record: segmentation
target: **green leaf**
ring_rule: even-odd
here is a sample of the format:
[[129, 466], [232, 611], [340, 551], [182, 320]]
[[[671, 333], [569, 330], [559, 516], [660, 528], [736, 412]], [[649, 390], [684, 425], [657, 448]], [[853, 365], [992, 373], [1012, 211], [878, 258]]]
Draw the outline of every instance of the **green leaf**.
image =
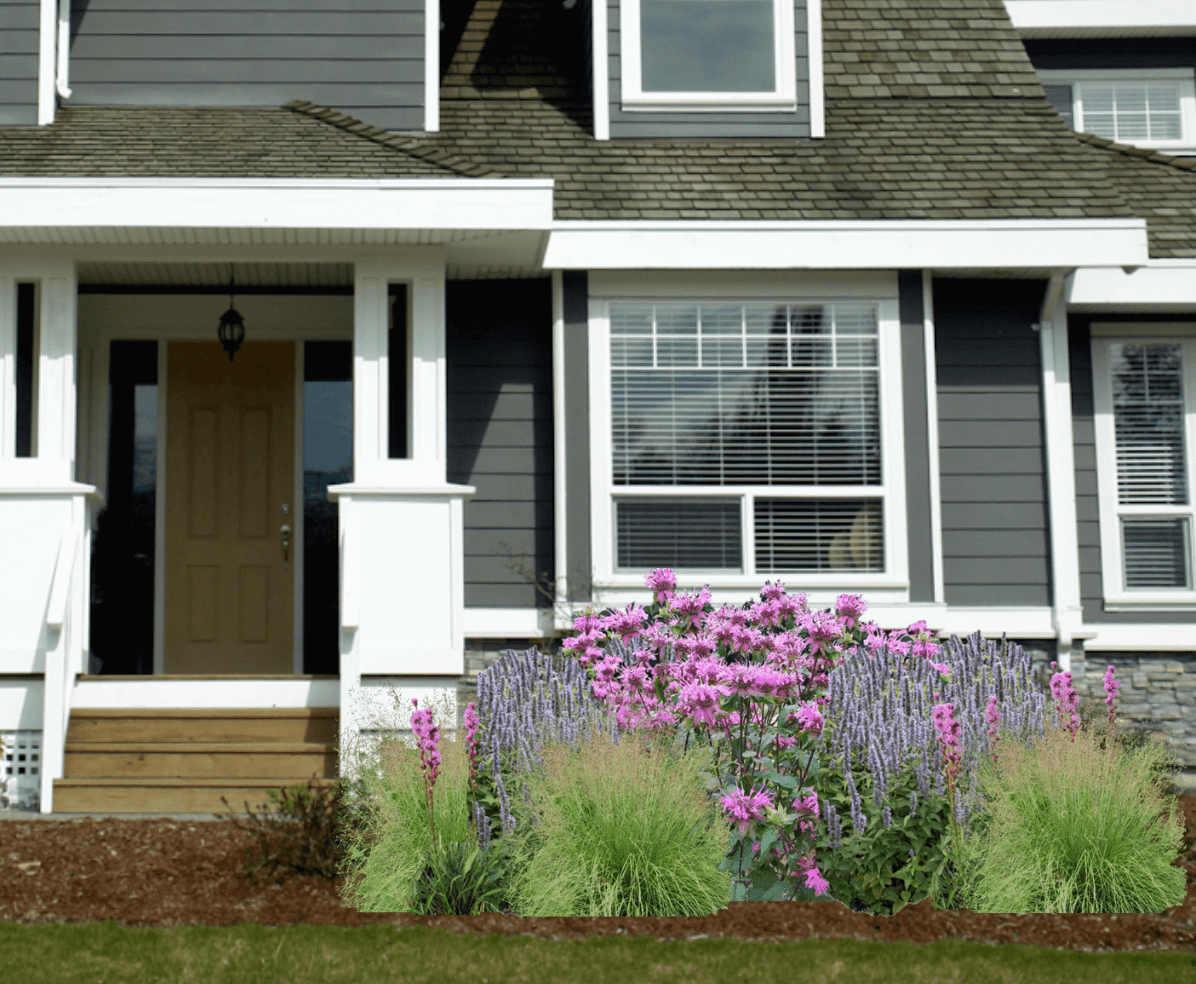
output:
[[775, 772], [763, 773], [763, 778], [789, 789], [794, 789], [797, 785], [798, 781], [796, 777]]

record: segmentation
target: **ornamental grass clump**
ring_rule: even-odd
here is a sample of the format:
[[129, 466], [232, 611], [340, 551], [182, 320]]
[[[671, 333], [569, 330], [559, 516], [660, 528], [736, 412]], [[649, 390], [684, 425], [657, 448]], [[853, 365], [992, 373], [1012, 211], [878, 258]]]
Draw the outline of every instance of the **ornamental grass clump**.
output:
[[[984, 642], [977, 632], [964, 641], [952, 635], [934, 661], [902, 644], [848, 653], [829, 676], [824, 728], [817, 752], [824, 765], [817, 788], [825, 826], [819, 842], [819, 856], [827, 859], [823, 870], [833, 896], [857, 911], [888, 915], [915, 901], [944, 895], [954, 873], [946, 852], [954, 832], [965, 828], [972, 813], [983, 808], [983, 797], [972, 780], [981, 758], [992, 755], [988, 732], [994, 716], [1005, 722], [1005, 733], [1020, 741], [1044, 733], [1048, 699], [1034, 681], [1030, 657], [1015, 644]], [[943, 760], [933, 707], [938, 703], [951, 706], [951, 753]]]
[[725, 858], [727, 830], [704, 787], [712, 750], [694, 745], [686, 751], [641, 727], [620, 734], [613, 714], [590, 722], [577, 747], [552, 740], [542, 749], [542, 769], [528, 777], [528, 801], [512, 804], [519, 822], [508, 869], [509, 889], [518, 914], [525, 917], [700, 916], [725, 908], [731, 898], [732, 874], [718, 868]]
[[471, 777], [469, 816], [483, 847], [488, 847], [491, 837], [513, 834], [517, 824], [510, 797], [516, 786], [526, 803], [527, 788], [518, 780], [542, 767], [541, 749], [552, 740], [575, 747], [592, 723], [607, 721], [601, 701], [594, 695], [584, 668], [567, 656], [542, 654], [534, 647], [521, 654], [510, 649], [478, 676], [478, 728], [473, 737], [477, 767]]
[[1174, 796], [1165, 796], [1155, 778], [1165, 752], [1157, 743], [1128, 749], [1111, 729], [1104, 737], [1087, 728], [1077, 731], [1069, 680], [1058, 686], [1061, 715], [1035, 743], [1003, 742], [996, 761], [985, 759], [979, 774], [987, 808], [974, 816], [971, 831], [951, 851], [959, 873], [956, 902], [980, 913], [1158, 913], [1183, 903], [1186, 893], [1186, 872], [1173, 864], [1182, 853], [1185, 825]]

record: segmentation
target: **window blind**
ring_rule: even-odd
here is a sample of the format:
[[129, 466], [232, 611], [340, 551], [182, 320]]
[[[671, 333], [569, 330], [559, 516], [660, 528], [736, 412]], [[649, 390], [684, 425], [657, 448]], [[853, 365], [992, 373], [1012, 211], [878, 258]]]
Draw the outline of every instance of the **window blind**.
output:
[[1084, 131], [1107, 139], [1132, 142], [1142, 140], [1183, 140], [1180, 87], [1178, 82], [1155, 82], [1081, 82], [1079, 87]]
[[1182, 589], [1191, 587], [1189, 547], [1190, 539], [1188, 518], [1182, 517], [1163, 519], [1122, 519], [1122, 548], [1126, 587], [1141, 589]]
[[849, 570], [884, 571], [881, 500], [845, 499], [821, 500], [756, 498], [755, 503], [754, 528], [757, 571], [764, 572], [831, 570]]
[[739, 500], [616, 500], [616, 525], [617, 569], [641, 571], [647, 568], [668, 567], [677, 570], [698, 570], [742, 572], [743, 567]]
[[1181, 350], [1179, 345], [1113, 344], [1111, 352], [1114, 420], [1119, 504], [1146, 504], [1185, 505], [1188, 501], [1184, 438], [1184, 415]]
[[876, 311], [868, 305], [749, 304], [701, 304], [613, 305], [611, 313], [613, 477], [614, 485], [875, 485], [881, 482], [878, 400], [878, 345]]

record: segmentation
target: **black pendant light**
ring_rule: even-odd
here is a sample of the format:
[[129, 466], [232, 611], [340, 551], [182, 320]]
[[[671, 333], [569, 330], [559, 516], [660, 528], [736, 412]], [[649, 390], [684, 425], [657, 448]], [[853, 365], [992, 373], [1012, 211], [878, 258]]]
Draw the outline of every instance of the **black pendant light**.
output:
[[235, 353], [241, 345], [245, 335], [244, 321], [240, 313], [236, 311], [233, 305], [234, 291], [234, 283], [233, 270], [230, 264], [230, 307], [221, 317], [218, 329], [218, 337], [232, 363]]

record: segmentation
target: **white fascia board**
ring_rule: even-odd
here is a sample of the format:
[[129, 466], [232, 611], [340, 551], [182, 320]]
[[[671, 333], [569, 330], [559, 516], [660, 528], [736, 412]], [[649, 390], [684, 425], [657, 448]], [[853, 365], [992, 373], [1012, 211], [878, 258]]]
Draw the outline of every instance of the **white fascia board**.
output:
[[1144, 265], [1149, 258], [1145, 219], [1067, 219], [1063, 220], [936, 220], [741, 222], [607, 222], [559, 221], [552, 226], [542, 265], [547, 269], [869, 269], [934, 267], [1003, 268]]
[[1132, 651], [1136, 650], [1148, 652], [1171, 651], [1190, 652], [1196, 649], [1196, 624], [1190, 623], [1184, 624], [1140, 623], [1116, 624], [1101, 623], [1089, 624], [1086, 628], [1095, 633], [1084, 644], [1085, 650], [1090, 653], [1102, 651]]
[[1175, 310], [1188, 310], [1196, 308], [1196, 259], [1154, 260], [1139, 268], [1128, 271], [1119, 266], [1081, 268], [1074, 272], [1068, 304], [1071, 310], [1093, 310], [1149, 307], [1160, 311]]
[[552, 224], [553, 179], [337, 179], [0, 178], [0, 227], [153, 227], [311, 229], [440, 229], [541, 230]]
[[1006, 6], [1015, 27], [1025, 37], [1145, 36], [1155, 36], [1196, 34], [1196, 8], [1190, 0], [1006, 0]]

